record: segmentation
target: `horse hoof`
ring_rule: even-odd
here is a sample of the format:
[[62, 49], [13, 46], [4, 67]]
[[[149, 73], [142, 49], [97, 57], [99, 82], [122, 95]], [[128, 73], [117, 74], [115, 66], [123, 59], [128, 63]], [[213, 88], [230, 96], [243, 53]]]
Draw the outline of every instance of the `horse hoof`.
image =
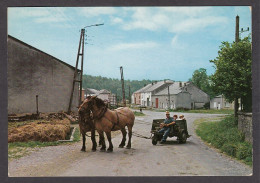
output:
[[126, 149], [131, 149], [131, 147], [127, 146]]
[[123, 145], [119, 145], [119, 148], [124, 148], [124, 146]]
[[107, 149], [107, 153], [110, 153], [114, 151], [111, 149]]
[[92, 149], [92, 152], [95, 152], [96, 150], [97, 149]]
[[85, 149], [81, 149], [82, 152], [86, 152], [86, 150]]

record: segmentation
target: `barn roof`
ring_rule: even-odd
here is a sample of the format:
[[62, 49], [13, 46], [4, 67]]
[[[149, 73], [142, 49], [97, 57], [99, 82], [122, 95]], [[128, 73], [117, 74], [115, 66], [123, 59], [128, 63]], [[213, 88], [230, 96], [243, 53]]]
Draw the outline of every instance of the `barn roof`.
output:
[[[169, 91], [170, 95], [175, 94], [177, 94], [181, 92], [185, 92], [187, 91], [183, 91], [182, 88], [181, 86], [180, 88], [180, 82], [174, 82], [173, 84], [169, 85]], [[168, 87], [167, 87], [162, 90], [154, 94], [157, 95], [168, 95]]]
[[[29, 47], [29, 48], [41, 53], [47, 55], [52, 58], [65, 65], [69, 67], [74, 70], [75, 70], [75, 67], [74, 67], [63, 61], [51, 55], [36, 48], [16, 38], [10, 35], [8, 35], [8, 39], [11, 39], [17, 42], [18, 42], [23, 45]], [[80, 69], [77, 70], [80, 71]]]

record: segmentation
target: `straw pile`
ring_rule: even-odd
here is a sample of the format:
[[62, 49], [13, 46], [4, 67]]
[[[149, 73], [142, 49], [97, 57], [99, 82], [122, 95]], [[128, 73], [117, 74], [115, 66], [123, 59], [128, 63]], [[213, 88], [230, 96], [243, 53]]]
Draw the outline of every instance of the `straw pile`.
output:
[[36, 141], [47, 142], [61, 140], [65, 140], [66, 135], [70, 132], [70, 121], [66, 118], [61, 120], [56, 119], [52, 120], [49, 122], [45, 122], [31, 123], [11, 129], [8, 133], [8, 142], [21, 142]]

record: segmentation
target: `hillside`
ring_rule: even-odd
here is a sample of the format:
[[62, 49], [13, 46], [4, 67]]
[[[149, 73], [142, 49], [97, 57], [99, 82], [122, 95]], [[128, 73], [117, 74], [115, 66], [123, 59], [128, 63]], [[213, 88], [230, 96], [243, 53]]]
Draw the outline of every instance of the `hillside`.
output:
[[[121, 99], [122, 95], [121, 80], [117, 79], [110, 78], [98, 76], [84, 75], [83, 76], [83, 88], [93, 88], [98, 90], [103, 89], [105, 89], [112, 92], [113, 93], [118, 95], [119, 99]], [[138, 90], [148, 84], [154, 81], [150, 80], [140, 80], [142, 81], [134, 80], [126, 80], [124, 81], [125, 87], [125, 91], [126, 99], [129, 99], [129, 85], [130, 87], [130, 95], [132, 95], [132, 93]]]

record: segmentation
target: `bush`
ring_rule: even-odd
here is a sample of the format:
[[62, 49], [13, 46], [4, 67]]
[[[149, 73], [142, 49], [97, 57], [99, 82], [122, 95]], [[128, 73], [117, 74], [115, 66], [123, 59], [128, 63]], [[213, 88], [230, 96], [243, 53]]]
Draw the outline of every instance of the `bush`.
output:
[[221, 149], [222, 151], [227, 153], [229, 155], [235, 157], [236, 153], [236, 145], [231, 143], [227, 143], [223, 145]]
[[238, 130], [234, 116], [229, 116], [224, 119], [218, 122], [203, 122], [199, 124], [196, 130], [197, 135], [198, 135], [205, 141], [209, 143], [216, 148], [217, 148], [231, 156], [236, 158], [240, 160], [242, 160], [248, 164], [252, 164], [252, 145], [247, 142], [245, 142], [245, 137], [243, 133]]
[[253, 157], [251, 156], [252, 154], [252, 146], [251, 146], [247, 143], [241, 143], [243, 144], [238, 144], [237, 148], [236, 157], [236, 158], [242, 160], [240, 159], [245, 159], [249, 157]]

